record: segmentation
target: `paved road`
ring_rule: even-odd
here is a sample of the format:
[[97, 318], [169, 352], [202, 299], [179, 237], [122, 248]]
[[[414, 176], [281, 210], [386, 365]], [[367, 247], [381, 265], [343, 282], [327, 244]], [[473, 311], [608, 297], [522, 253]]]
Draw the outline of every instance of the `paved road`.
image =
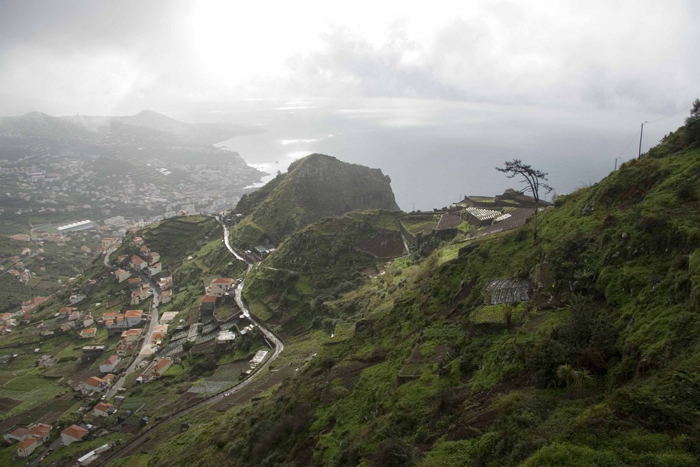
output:
[[[139, 353], [126, 370], [105, 394], [105, 399], [110, 399], [116, 395], [118, 391], [124, 384], [127, 376], [135, 371], [138, 364], [148, 357], [143, 351], [146, 345], [150, 342], [153, 331], [159, 320], [160, 289], [150, 277], [140, 272], [136, 272], [132, 270], [131, 272], [136, 274], [148, 283], [153, 293], [153, 298], [151, 306], [151, 317], [147, 332], [143, 339]], [[115, 249], [110, 249], [105, 254], [104, 262], [105, 266], [112, 270], [117, 268], [109, 261], [109, 257]]]
[[[280, 355], [284, 348], [284, 344], [267, 326], [252, 315], [242, 300], [242, 293], [244, 281], [235, 288], [235, 299], [242, 312], [254, 325], [258, 326], [270, 345], [274, 349], [273, 353], [244, 380], [233, 387], [187, 408], [181, 410], [172, 414], [143, 433], [128, 442], [110, 456], [103, 459], [98, 459], [96, 465], [100, 466], [107, 465], [110, 461], [133, 454], [144, 444], [149, 441], [152, 434], [164, 424], [169, 423], [196, 410], [218, 402], [228, 395], [233, 395], [250, 385]], [[237, 253], [230, 245], [228, 240], [229, 230], [221, 218], [217, 217], [217, 221], [222, 225], [224, 232], [224, 242], [227, 248], [236, 259], [247, 264], [247, 273], [252, 270], [253, 264], [245, 262], [242, 256]]]

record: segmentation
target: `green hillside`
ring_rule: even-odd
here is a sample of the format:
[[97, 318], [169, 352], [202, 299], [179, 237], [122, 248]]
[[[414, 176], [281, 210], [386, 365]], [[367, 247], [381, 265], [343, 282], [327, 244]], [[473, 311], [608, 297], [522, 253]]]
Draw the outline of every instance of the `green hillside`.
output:
[[232, 231], [231, 239], [234, 244], [240, 247], [250, 247], [263, 242], [279, 243], [290, 234], [299, 230], [309, 224], [329, 216], [336, 216], [358, 209], [376, 209], [399, 210], [391, 190], [389, 177], [382, 174], [381, 170], [343, 162], [333, 157], [314, 153], [291, 164], [287, 173], [278, 176], [261, 189], [242, 198], [234, 212], [246, 216]]
[[393, 226], [398, 213], [376, 211], [355, 211], [336, 218], [326, 218], [290, 236], [267, 260], [257, 267], [248, 279], [244, 296], [259, 316], [266, 318], [289, 331], [300, 328], [321, 327], [332, 331], [334, 325], [354, 314], [344, 308], [340, 302], [327, 303], [336, 299], [343, 293], [356, 288], [367, 281], [368, 275], [377, 275], [384, 262], [392, 258], [406, 254], [398, 230], [386, 230], [385, 225]]
[[[672, 134], [642, 158], [627, 163], [598, 184], [563, 197], [540, 217], [538, 244], [533, 241], [532, 225], [461, 246], [458, 258], [443, 261], [445, 249], [452, 251], [457, 244], [445, 244], [426, 259], [404, 258], [394, 261], [383, 277], [363, 282], [354, 290], [328, 297], [312, 292], [304, 299], [321, 301], [330, 308], [341, 300], [355, 331], [334, 345], [323, 345], [297, 375], [260, 400], [202, 422], [196, 429], [172, 438], [146, 455], [153, 465], [246, 465], [423, 466], [695, 466], [700, 462], [700, 318], [699, 193], [700, 167], [700, 132], [688, 126]], [[529, 300], [516, 304], [490, 305], [492, 281], [501, 279], [525, 282]], [[279, 268], [303, 263], [287, 245], [311, 235], [334, 237], [330, 230], [312, 226], [284, 244], [270, 263]], [[357, 241], [353, 238], [343, 245], [338, 247], [338, 258]]]

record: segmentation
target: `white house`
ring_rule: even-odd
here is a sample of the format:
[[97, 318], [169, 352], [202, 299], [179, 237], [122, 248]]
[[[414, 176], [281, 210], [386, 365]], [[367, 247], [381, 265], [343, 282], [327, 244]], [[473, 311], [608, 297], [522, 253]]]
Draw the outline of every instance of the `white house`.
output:
[[126, 322], [128, 328], [136, 327], [142, 323], [143, 319], [143, 310], [127, 310], [124, 315]]
[[153, 276], [161, 272], [162, 268], [162, 266], [160, 262], [148, 267], [148, 274], [149, 276]]
[[76, 425], [72, 425], [61, 432], [61, 437], [64, 446], [68, 446], [74, 442], [82, 440], [88, 433], [88, 430]]
[[83, 327], [86, 328], [87, 328], [93, 325], [94, 324], [94, 320], [92, 316], [93, 315], [87, 315], [83, 317]]
[[94, 376], [92, 376], [85, 381], [81, 383], [80, 388], [81, 392], [87, 395], [91, 395], [97, 393], [101, 393], [107, 388], [108, 384], [105, 380]]
[[144, 260], [138, 256], [134, 255], [133, 255], [130, 260], [130, 264], [134, 269], [142, 271], [148, 267], [148, 263]]
[[122, 269], [118, 269], [115, 273], [115, 277], [116, 277], [119, 283], [121, 283], [131, 277], [131, 273], [129, 271]]
[[212, 281], [210, 285], [206, 291], [207, 295], [218, 297], [222, 297], [232, 288], [234, 284], [234, 280], [229, 278], [217, 278]]
[[100, 364], [100, 373], [112, 373], [119, 364], [121, 360], [118, 355], [114, 354], [106, 360]]
[[29, 426], [28, 436], [33, 437], [38, 439], [40, 444], [42, 444], [49, 440], [51, 430], [52, 426], [47, 424], [41, 423], [37, 423]]
[[99, 402], [93, 409], [93, 415], [101, 417], [107, 417], [116, 411], [115, 407], [111, 404], [102, 402]]
[[28, 437], [22, 441], [18, 444], [17, 451], [17, 456], [20, 458], [26, 458], [30, 456], [41, 443], [37, 438], [32, 437]]
[[172, 299], [172, 292], [171, 290], [161, 291], [160, 304], [165, 304], [169, 303]]

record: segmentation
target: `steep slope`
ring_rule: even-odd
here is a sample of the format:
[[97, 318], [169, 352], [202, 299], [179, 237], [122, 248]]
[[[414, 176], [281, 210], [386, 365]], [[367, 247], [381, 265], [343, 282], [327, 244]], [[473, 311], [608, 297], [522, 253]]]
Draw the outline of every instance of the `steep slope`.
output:
[[[354, 307], [355, 331], [350, 339], [322, 347], [315, 358], [269, 397], [230, 412], [172, 439], [149, 456], [155, 465], [300, 465], [539, 466], [698, 465], [700, 458], [700, 265], [699, 200], [700, 152], [696, 145], [699, 138], [683, 127], [639, 160], [631, 161], [599, 183], [565, 197], [541, 216], [538, 244], [533, 244], [532, 225], [462, 246], [458, 258], [440, 264], [441, 249], [425, 260], [399, 259], [388, 273], [393, 279], [376, 279], [339, 298]], [[525, 286], [530, 301], [492, 306], [494, 281], [503, 279]]]
[[374, 209], [399, 210], [390, 186], [390, 178], [382, 173], [380, 169], [372, 169], [362, 166], [343, 162], [333, 157], [314, 153], [291, 164], [286, 174], [280, 175], [258, 191], [242, 198], [234, 212], [247, 216], [232, 232], [233, 243], [247, 248], [259, 242], [271, 242], [276, 244], [292, 233], [309, 224], [329, 216], [336, 216], [358, 209]]
[[335, 300], [343, 293], [356, 288], [369, 280], [369, 276], [378, 274], [379, 270], [387, 260], [405, 255], [402, 239], [395, 223], [398, 213], [372, 210], [368, 211], [354, 211], [339, 217], [326, 218], [293, 234], [273, 253], [250, 274], [244, 291], [246, 300], [258, 315], [265, 318], [287, 332], [310, 327], [322, 327], [331, 332], [339, 321], [352, 315], [352, 310], [346, 310], [341, 307], [328, 306], [323, 302]]

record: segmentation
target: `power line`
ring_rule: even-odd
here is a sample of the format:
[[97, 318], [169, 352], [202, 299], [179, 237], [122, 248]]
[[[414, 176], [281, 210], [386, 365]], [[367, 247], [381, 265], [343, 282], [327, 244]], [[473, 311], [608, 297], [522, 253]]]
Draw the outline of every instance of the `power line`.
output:
[[637, 134], [639, 134], [639, 130], [637, 130], [632, 136], [624, 150], [620, 154], [616, 159], [618, 159], [622, 157], [627, 151], [632, 143], [636, 138]]
[[692, 106], [692, 104], [678, 111], [668, 115], [655, 120], [646, 122], [647, 123], [654, 123], [665, 119], [675, 115], [691, 108]]

